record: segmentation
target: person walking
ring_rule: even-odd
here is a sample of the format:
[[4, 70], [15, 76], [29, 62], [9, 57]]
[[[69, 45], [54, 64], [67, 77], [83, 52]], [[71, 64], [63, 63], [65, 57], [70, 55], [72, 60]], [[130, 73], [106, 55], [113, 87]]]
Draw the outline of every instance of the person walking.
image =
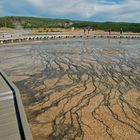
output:
[[84, 27], [84, 35], [86, 33], [86, 29]]
[[88, 28], [88, 35], [90, 32], [90, 28]]
[[108, 30], [109, 34], [110, 36], [111, 34], [111, 28]]

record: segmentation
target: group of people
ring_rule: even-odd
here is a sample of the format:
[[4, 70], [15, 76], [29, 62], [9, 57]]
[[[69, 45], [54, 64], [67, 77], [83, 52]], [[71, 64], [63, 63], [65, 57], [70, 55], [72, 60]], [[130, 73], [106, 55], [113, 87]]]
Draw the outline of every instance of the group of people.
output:
[[[90, 33], [91, 29], [89, 28], [84, 28], [84, 33], [85, 35], [87, 30], [88, 34]], [[112, 29], [111, 28], [109, 29], [108, 30], [109, 35], [111, 35]], [[122, 27], [120, 30], [120, 35], [122, 35], [123, 31]], [[93, 28], [92, 31], [94, 31]]]
[[84, 28], [84, 33], [85, 35], [87, 30], [88, 33], [89, 34], [91, 29], [89, 28], [85, 29], [87, 28]]
[[[108, 28], [109, 35], [111, 35], [111, 30], [112, 32], [111, 27], [109, 30]], [[123, 31], [121, 27], [120, 31], [120, 35], [122, 35]]]

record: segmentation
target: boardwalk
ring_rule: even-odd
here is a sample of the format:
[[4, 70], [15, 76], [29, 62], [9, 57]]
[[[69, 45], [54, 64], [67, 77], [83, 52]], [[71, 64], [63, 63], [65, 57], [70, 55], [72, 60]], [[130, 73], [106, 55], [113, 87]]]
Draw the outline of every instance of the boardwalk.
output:
[[113, 34], [115, 35], [111, 34], [113, 35], [101, 34], [91, 34], [87, 35], [81, 34], [29, 34], [22, 36], [23, 35], [17, 36], [11, 36], [13, 35], [3, 38], [1, 36], [0, 40], [0, 44], [15, 43], [25, 42], [34, 41], [46, 40], [55, 39], [71, 38], [120, 38], [135, 39], [140, 39], [140, 34], [131, 34], [117, 35]]
[[32, 140], [32, 138], [26, 118], [23, 107], [22, 102], [20, 98], [20, 96], [18, 92], [15, 88], [11, 87], [12, 83], [7, 80], [5, 76], [1, 71], [0, 73], [0, 140]]

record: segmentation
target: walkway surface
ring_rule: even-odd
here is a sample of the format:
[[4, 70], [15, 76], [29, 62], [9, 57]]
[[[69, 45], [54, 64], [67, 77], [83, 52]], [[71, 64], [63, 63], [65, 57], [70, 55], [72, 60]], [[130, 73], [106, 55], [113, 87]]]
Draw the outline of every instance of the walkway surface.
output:
[[26, 118], [23, 107], [22, 103], [18, 90], [16, 90], [14, 86], [5, 76], [1, 71], [0, 74], [0, 140], [32, 140], [31, 132], [30, 131]]
[[16, 37], [17, 36], [12, 36], [1, 38], [0, 39], [0, 45], [11, 43], [18, 43], [32, 41], [40, 41], [52, 39], [73, 38], [110, 38], [108, 39], [115, 38], [120, 38], [135, 39], [140, 39], [140, 34], [122, 34], [124, 35], [114, 34], [109, 35], [107, 34], [64, 34], [60, 33], [62, 34], [28, 34], [23, 36], [23, 35], [18, 36]]

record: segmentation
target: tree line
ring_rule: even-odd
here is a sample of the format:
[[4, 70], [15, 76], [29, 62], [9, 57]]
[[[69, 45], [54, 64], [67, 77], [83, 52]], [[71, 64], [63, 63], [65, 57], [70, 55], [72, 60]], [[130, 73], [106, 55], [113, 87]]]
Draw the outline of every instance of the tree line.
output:
[[96, 30], [105, 30], [112, 29], [112, 31], [120, 31], [121, 27], [123, 30], [124, 31], [128, 31], [133, 32], [140, 33], [140, 23], [134, 23], [116, 22], [100, 22], [84, 21], [80, 21], [65, 19], [54, 19], [48, 18], [30, 17], [22, 17], [14, 16], [10, 16], [8, 17], [0, 17], [0, 29], [1, 27], [16, 28], [30, 28], [28, 29], [35, 28], [69, 28], [74, 27], [79, 29], [90, 28]]

